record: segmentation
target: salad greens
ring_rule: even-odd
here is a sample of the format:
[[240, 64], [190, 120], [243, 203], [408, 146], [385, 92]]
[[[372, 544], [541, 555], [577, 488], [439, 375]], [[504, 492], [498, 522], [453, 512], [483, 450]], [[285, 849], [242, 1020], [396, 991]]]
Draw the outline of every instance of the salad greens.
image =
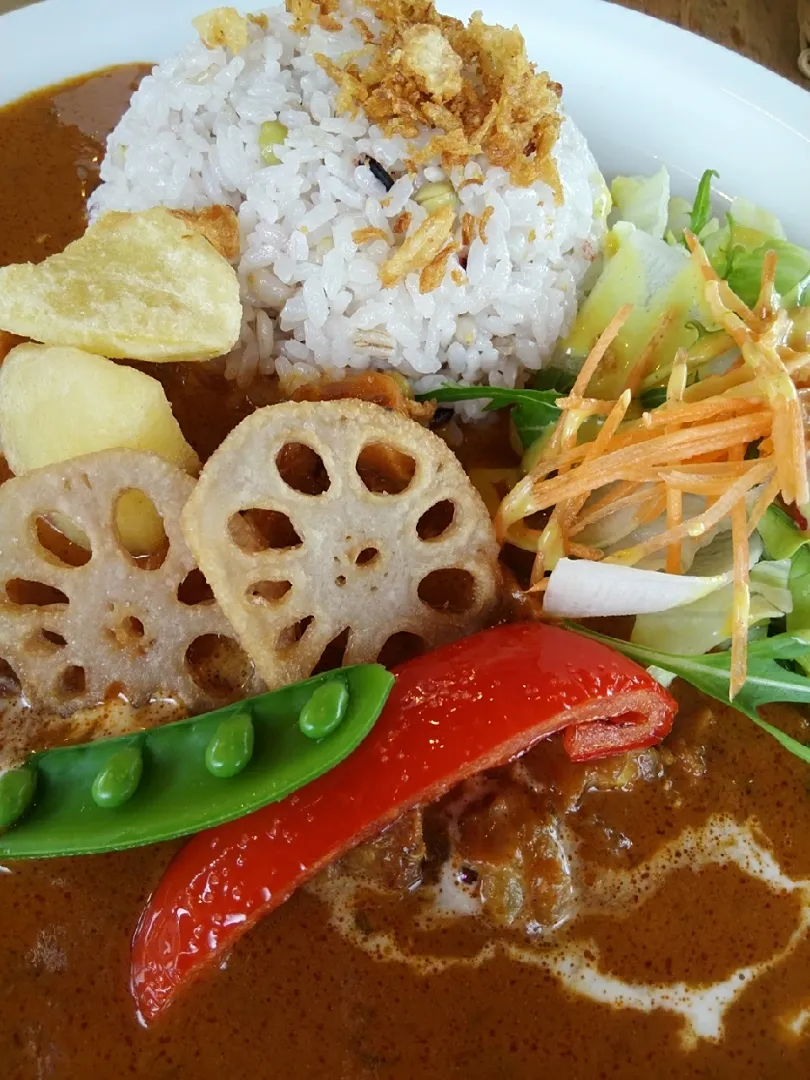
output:
[[555, 366], [547, 366], [536, 372], [532, 385], [532, 389], [540, 391], [554, 391], [557, 395], [569, 394], [575, 385], [575, 374], [568, 370]]
[[[555, 400], [570, 392], [576, 372], [620, 307], [628, 305], [631, 311], [610, 347], [610, 362], [598, 367], [587, 390], [588, 395], [614, 401], [628, 385], [636, 398], [628, 419], [664, 406], [676, 351], [685, 350], [686, 386], [712, 375], [725, 373], [738, 352], [725, 328], [718, 327], [707, 301], [703, 274], [685, 246], [686, 231], [698, 237], [714, 270], [750, 308], [757, 303], [767, 253], [776, 252], [775, 288], [793, 320], [792, 348], [802, 348], [810, 322], [810, 251], [789, 241], [777, 217], [745, 200], [733, 198], [724, 221], [713, 215], [713, 168], [703, 172], [691, 202], [671, 195], [669, 174], [662, 168], [656, 175], [617, 177], [611, 187], [613, 205], [601, 263], [595, 264], [573, 326], [551, 361], [526, 389], [445, 386], [420, 396], [442, 402], [488, 399], [487, 410], [510, 408], [515, 430], [525, 451], [522, 467], [527, 472], [545, 444], [541, 439], [561, 415]], [[608, 561], [613, 552], [646, 542], [665, 528], [663, 512], [646, 516], [643, 484], [637, 495], [618, 500], [611, 514], [597, 513], [576, 534], [577, 544], [600, 551], [606, 561], [546, 556], [545, 610], [566, 620], [626, 612], [636, 617], [630, 642], [613, 639], [575, 625], [575, 629], [608, 644], [670, 680], [678, 675], [719, 701], [730, 704], [732, 615], [734, 604], [732, 535], [716, 525], [714, 536], [681, 538], [681, 575], [662, 575], [667, 555], [662, 551], [648, 555], [632, 568]], [[773, 503], [749, 539], [748, 678], [732, 703], [794, 754], [810, 764], [810, 749], [771, 725], [759, 715], [760, 706], [776, 701], [810, 705], [810, 538], [778, 503]], [[696, 518], [708, 505], [704, 497], [685, 489], [680, 509], [685, 518]], [[602, 419], [593, 416], [579, 434], [579, 441], [593, 437]], [[760, 438], [747, 443], [746, 460], [758, 458]], [[749, 514], [761, 490], [760, 485], [749, 492]]]
[[[785, 662], [798, 660], [810, 650], [810, 631], [793, 631], [749, 643], [747, 681], [733, 700], [733, 707], [742, 712], [797, 757], [810, 765], [810, 748], [764, 720], [759, 714], [759, 707], [776, 702], [810, 705], [810, 680], [785, 666]], [[732, 705], [729, 696], [731, 669], [731, 654], [727, 651], [704, 654], [674, 654], [657, 650], [598, 633], [577, 624], [569, 624], [569, 628], [585, 636], [604, 643], [645, 666], [660, 669], [685, 680], [709, 696], [727, 705]]]
[[710, 220], [712, 208], [711, 199], [711, 184], [712, 178], [719, 178], [719, 173], [712, 169], [707, 169], [703, 174], [699, 182], [689, 218], [689, 229], [695, 235], [700, 237]]
[[[631, 643], [666, 652], [705, 653], [728, 642], [732, 634], [733, 585], [727, 585], [690, 604], [677, 607], [671, 611], [639, 615], [636, 619], [631, 636]], [[781, 618], [785, 612], [765, 597], [752, 591], [748, 621], [749, 629], [758, 628], [773, 618]]]
[[768, 557], [773, 560], [791, 559], [799, 549], [810, 542], [810, 535], [801, 531], [791, 517], [778, 505], [772, 504], [768, 509], [759, 524], [758, 531], [763, 541]]
[[[611, 362], [598, 368], [588, 390], [593, 396], [615, 399], [624, 388], [628, 376], [643, 356], [645, 363], [645, 389], [653, 385], [664, 385], [672, 359], [680, 348], [691, 350], [695, 345], [695, 322], [704, 325], [711, 323], [711, 312], [705, 299], [705, 284], [700, 270], [682, 244], [666, 242], [662, 230], [648, 231], [623, 218], [616, 222], [605, 237], [603, 268], [582, 303], [569, 334], [558, 347], [556, 362], [567, 367], [582, 363], [605, 328], [621, 306], [629, 304], [632, 309], [611, 348]], [[705, 362], [720, 355], [699, 342], [695, 363]], [[679, 228], [680, 237], [689, 225], [689, 218], [685, 216]], [[719, 353], [728, 350], [727, 337], [722, 334], [723, 344]]]
[[727, 227], [729, 231], [728, 240], [724, 249], [725, 262], [720, 264], [724, 276], [733, 290], [749, 307], [754, 305], [759, 294], [764, 258], [771, 249], [777, 253], [775, 288], [790, 307], [793, 301], [798, 305], [810, 302], [810, 252], [794, 244], [750, 230], [742, 230], [732, 221]]
[[533, 445], [551, 423], [556, 422], [561, 413], [554, 402], [565, 394], [557, 390], [512, 389], [489, 386], [462, 386], [448, 384], [418, 395], [418, 400], [428, 400], [443, 403], [454, 403], [460, 401], [490, 399], [485, 411], [493, 411], [508, 407], [512, 409], [511, 418], [524, 451]]
[[[787, 307], [810, 303], [810, 251], [788, 242], [781, 224], [775, 216], [743, 199], [733, 199], [724, 226], [711, 217], [711, 181], [720, 175], [712, 169], [704, 171], [689, 216], [688, 228], [703, 242], [715, 270], [749, 307], [754, 305], [759, 294], [764, 260], [769, 251], [775, 251], [777, 258], [775, 287]], [[673, 232], [672, 240], [684, 242], [683, 232]]]
[[[810, 549], [806, 546], [802, 546], [793, 555], [790, 566], [788, 585], [792, 600], [792, 610], [786, 615], [786, 626], [788, 631], [795, 631], [798, 627], [810, 627]], [[810, 651], [795, 658], [797, 663], [807, 675], [810, 675]]]

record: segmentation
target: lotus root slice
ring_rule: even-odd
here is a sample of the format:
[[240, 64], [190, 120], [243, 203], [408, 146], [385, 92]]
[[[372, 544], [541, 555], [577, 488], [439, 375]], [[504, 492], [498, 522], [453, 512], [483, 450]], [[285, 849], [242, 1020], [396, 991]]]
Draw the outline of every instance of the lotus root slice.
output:
[[[61, 463], [8, 480], [0, 489], [0, 665], [10, 680], [15, 676], [23, 696], [33, 708], [64, 716], [120, 695], [136, 707], [162, 699], [174, 699], [192, 713], [222, 703], [223, 697], [245, 696], [261, 687], [215, 600], [194, 603], [189, 589], [199, 571], [183, 537], [179, 516], [196, 482], [183, 471], [156, 456], [138, 451], [110, 450]], [[124, 491], [138, 490], [149, 498], [162, 518], [166, 539], [163, 549], [144, 559], [132, 557], [120, 543], [115, 523], [117, 500]], [[228, 694], [215, 665], [230, 652], [241, 655], [240, 685]], [[72, 545], [49, 524], [57, 522], [67, 535], [87, 539]]]
[[204, 468], [182, 518], [186, 538], [222, 608], [267, 685], [272, 688], [309, 676], [313, 671], [343, 664], [396, 661], [401, 644], [410, 652], [424, 651], [482, 628], [492, 611], [498, 584], [498, 546], [488, 512], [455, 456], [439, 438], [405, 417], [367, 402], [347, 399], [324, 402], [289, 402], [260, 409], [234, 429]]

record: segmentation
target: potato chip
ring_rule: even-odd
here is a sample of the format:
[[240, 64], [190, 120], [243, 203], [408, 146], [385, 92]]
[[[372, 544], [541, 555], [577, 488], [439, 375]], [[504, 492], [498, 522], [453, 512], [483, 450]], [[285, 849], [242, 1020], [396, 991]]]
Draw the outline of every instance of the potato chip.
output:
[[[186, 473], [155, 455], [129, 450], [110, 450], [65, 462], [8, 480], [0, 489], [0, 657], [18, 678], [23, 696], [32, 706], [63, 715], [123, 695], [135, 708], [157, 699], [175, 699], [191, 712], [223, 702], [207, 679], [189, 663], [198, 645], [232, 639], [232, 630], [215, 601], [185, 602], [184, 584], [197, 568], [181, 534], [180, 512], [196, 482]], [[134, 559], [123, 545], [114, 525], [115, 503], [122, 493], [137, 489], [155, 505], [165, 530], [165, 545], [148, 560]], [[67, 518], [85, 539], [84, 549], [68, 543], [47, 524], [54, 517]], [[239, 697], [258, 691], [260, 682], [247, 670], [243, 684], [230, 696]]]
[[163, 207], [135, 214], [110, 212], [88, 228], [84, 236], [39, 264], [15, 264], [0, 269], [0, 328], [47, 344], [78, 347], [108, 357], [155, 361], [204, 360], [228, 353], [239, 337], [242, 313], [237, 275], [232, 267], [198, 231]]
[[315, 402], [289, 402], [261, 409], [240, 423], [206, 464], [182, 517], [186, 539], [222, 608], [270, 688], [307, 677], [320, 662], [332, 666], [377, 660], [391, 661], [401, 647], [420, 651], [471, 633], [486, 623], [495, 601], [498, 578], [498, 547], [488, 512], [455, 456], [436, 435], [397, 413], [355, 399]]

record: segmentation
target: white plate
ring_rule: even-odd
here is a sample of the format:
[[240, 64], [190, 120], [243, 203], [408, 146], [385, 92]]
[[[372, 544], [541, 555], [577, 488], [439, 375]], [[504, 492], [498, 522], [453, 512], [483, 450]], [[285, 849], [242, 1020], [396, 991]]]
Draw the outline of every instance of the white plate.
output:
[[[438, 0], [442, 11], [464, 18], [479, 5], [488, 21], [521, 25], [531, 57], [563, 84], [565, 105], [585, 133], [605, 173], [655, 170], [662, 161], [672, 170], [676, 189], [688, 196], [703, 170], [712, 166], [721, 174], [718, 186], [724, 196], [744, 195], [782, 217], [789, 238], [810, 246], [810, 93], [719, 46], [665, 24], [598, 0], [480, 0]], [[116, 63], [159, 60], [180, 48], [193, 34], [189, 19], [213, 4], [213, 0], [51, 0], [0, 18], [0, 103], [60, 79]]]

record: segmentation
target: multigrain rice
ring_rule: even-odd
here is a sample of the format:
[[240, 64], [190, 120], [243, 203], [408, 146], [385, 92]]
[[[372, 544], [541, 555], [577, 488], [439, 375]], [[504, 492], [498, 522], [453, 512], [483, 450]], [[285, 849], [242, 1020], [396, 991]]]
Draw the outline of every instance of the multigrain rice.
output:
[[[256, 373], [277, 373], [287, 389], [322, 374], [369, 368], [397, 369], [423, 391], [447, 381], [513, 386], [540, 366], [573, 320], [582, 279], [602, 241], [607, 200], [604, 182], [582, 134], [566, 117], [553, 152], [562, 186], [562, 206], [542, 181], [526, 189], [513, 185], [506, 171], [480, 158], [446, 171], [436, 161], [409, 175], [405, 163], [414, 145], [397, 136], [388, 138], [361, 113], [354, 117], [334, 115], [338, 88], [313, 58], [318, 52], [337, 60], [364, 44], [359, 30], [346, 16], [344, 29], [327, 31], [316, 24], [304, 36], [291, 31], [292, 15], [276, 7], [248, 26], [248, 45], [237, 54], [196, 41], [145, 78], [109, 142], [100, 186], [89, 202], [92, 217], [108, 209], [139, 210], [158, 204], [191, 210], [213, 203], [231, 204], [239, 215], [241, 250], [238, 269], [245, 312], [240, 343], [226, 361], [227, 374], [245, 386]], [[458, 192], [457, 247], [421, 285], [439, 285], [421, 292], [419, 271], [385, 289], [379, 272], [401, 242], [424, 222], [427, 212], [412, 197], [421, 184], [450, 179]], [[277, 119], [289, 129], [285, 142], [273, 148], [280, 164], [265, 166], [259, 154], [259, 130], [263, 122]], [[373, 32], [379, 26], [371, 14], [344, 1], [344, 16], [359, 14]], [[377, 162], [395, 181], [388, 191], [367, 160]], [[436, 132], [426, 129], [416, 143], [424, 146]]]

